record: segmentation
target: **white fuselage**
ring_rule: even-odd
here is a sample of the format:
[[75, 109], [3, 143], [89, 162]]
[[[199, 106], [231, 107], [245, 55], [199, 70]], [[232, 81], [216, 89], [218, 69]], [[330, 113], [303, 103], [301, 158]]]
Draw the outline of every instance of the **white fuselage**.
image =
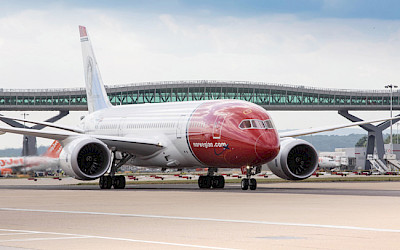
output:
[[140, 166], [172, 167], [181, 168], [205, 166], [193, 156], [189, 148], [186, 137], [186, 130], [190, 116], [196, 108], [205, 101], [198, 102], [176, 102], [157, 104], [141, 104], [118, 106], [97, 111], [86, 116], [81, 125], [87, 134], [115, 136], [148, 139], [157, 139], [165, 148], [151, 156], [143, 156], [137, 155], [132, 164]]

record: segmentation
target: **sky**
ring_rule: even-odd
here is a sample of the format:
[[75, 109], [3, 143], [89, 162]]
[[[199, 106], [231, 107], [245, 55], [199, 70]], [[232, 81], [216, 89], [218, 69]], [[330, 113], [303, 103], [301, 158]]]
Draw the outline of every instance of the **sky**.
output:
[[[105, 85], [116, 85], [152, 81], [185, 80], [212, 80], [255, 81], [326, 88], [353, 89], [384, 89], [384, 85], [400, 83], [400, 11], [400, 1], [342, 0], [294, 0], [269, 1], [245, 0], [227, 1], [197, 0], [185, 1], [181, 0], [117, 1], [96, 0], [82, 1], [0, 1], [0, 88], [8, 89], [65, 88], [84, 87], [84, 81], [78, 25], [85, 25], [91, 38]], [[307, 128], [331, 124], [340, 124], [348, 122], [335, 112], [283, 112], [273, 111], [272, 116], [279, 129]], [[373, 119], [385, 116], [390, 112], [353, 112], [362, 118]], [[69, 117], [59, 122], [70, 125], [76, 124], [83, 112], [73, 112]], [[29, 119], [44, 119], [55, 114], [50, 112], [29, 112]], [[19, 139], [7, 139], [10, 143], [0, 143], [0, 148], [12, 145], [20, 146]], [[1, 112], [21, 118], [21, 112]], [[21, 138], [17, 136], [4, 135], [0, 138]], [[46, 141], [39, 141], [39, 145], [51, 143]]]

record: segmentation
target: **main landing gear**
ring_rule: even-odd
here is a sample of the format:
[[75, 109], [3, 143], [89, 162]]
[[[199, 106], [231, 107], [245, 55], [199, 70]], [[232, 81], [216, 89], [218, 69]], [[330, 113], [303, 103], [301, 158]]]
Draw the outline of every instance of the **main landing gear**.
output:
[[108, 176], [104, 175], [100, 177], [99, 181], [99, 185], [101, 189], [111, 189], [112, 185], [114, 188], [115, 189], [124, 189], [126, 184], [125, 176], [121, 175], [114, 176], [106, 175]]
[[122, 157], [121, 159], [117, 159], [115, 150], [114, 152], [113, 150], [113, 160], [111, 165], [110, 174], [101, 176], [99, 180], [99, 185], [101, 189], [111, 189], [112, 185], [115, 189], [124, 189], [126, 185], [126, 183], [125, 176], [121, 175], [115, 175], [116, 171], [129, 160], [134, 156], [126, 153], [122, 153]]
[[224, 188], [225, 182], [224, 176], [219, 176], [213, 175], [217, 172], [217, 168], [209, 168], [206, 176], [200, 176], [198, 180], [198, 182], [199, 188], [203, 189], [216, 188]]
[[[241, 181], [241, 189], [244, 190], [248, 190], [250, 187], [250, 190], [256, 190], [257, 186], [257, 182], [255, 178], [251, 178], [251, 176], [260, 172], [261, 172], [261, 168], [259, 167], [253, 167], [247, 166], [246, 169], [246, 178], [243, 178]], [[254, 171], [255, 173], [252, 172]]]

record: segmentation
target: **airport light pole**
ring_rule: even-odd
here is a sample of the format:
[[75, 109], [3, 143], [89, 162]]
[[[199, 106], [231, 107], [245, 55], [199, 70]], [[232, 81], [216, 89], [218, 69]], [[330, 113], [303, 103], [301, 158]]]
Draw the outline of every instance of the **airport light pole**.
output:
[[[24, 114], [20, 114], [22, 115], [24, 120], [26, 119], [27, 118], [25, 117], [30, 115], [26, 113], [22, 113]], [[25, 124], [25, 120], [24, 123], [24, 128], [26, 128]]]
[[[398, 88], [398, 86], [397, 85], [389, 84], [390, 85], [386, 85], [385, 88], [390, 88], [390, 118], [392, 118], [392, 111], [393, 107], [392, 103], [393, 97], [393, 88]], [[392, 141], [393, 143], [392, 128], [393, 122], [394, 121], [390, 120], [390, 154], [394, 153], [393, 152], [393, 146]]]

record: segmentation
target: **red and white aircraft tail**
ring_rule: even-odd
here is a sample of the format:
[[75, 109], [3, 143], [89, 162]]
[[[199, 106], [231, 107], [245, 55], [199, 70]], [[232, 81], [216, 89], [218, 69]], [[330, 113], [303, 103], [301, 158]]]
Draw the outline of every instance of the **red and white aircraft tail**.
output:
[[59, 158], [60, 152], [62, 151], [62, 147], [60, 143], [59, 143], [56, 139], [42, 156], [52, 158]]

